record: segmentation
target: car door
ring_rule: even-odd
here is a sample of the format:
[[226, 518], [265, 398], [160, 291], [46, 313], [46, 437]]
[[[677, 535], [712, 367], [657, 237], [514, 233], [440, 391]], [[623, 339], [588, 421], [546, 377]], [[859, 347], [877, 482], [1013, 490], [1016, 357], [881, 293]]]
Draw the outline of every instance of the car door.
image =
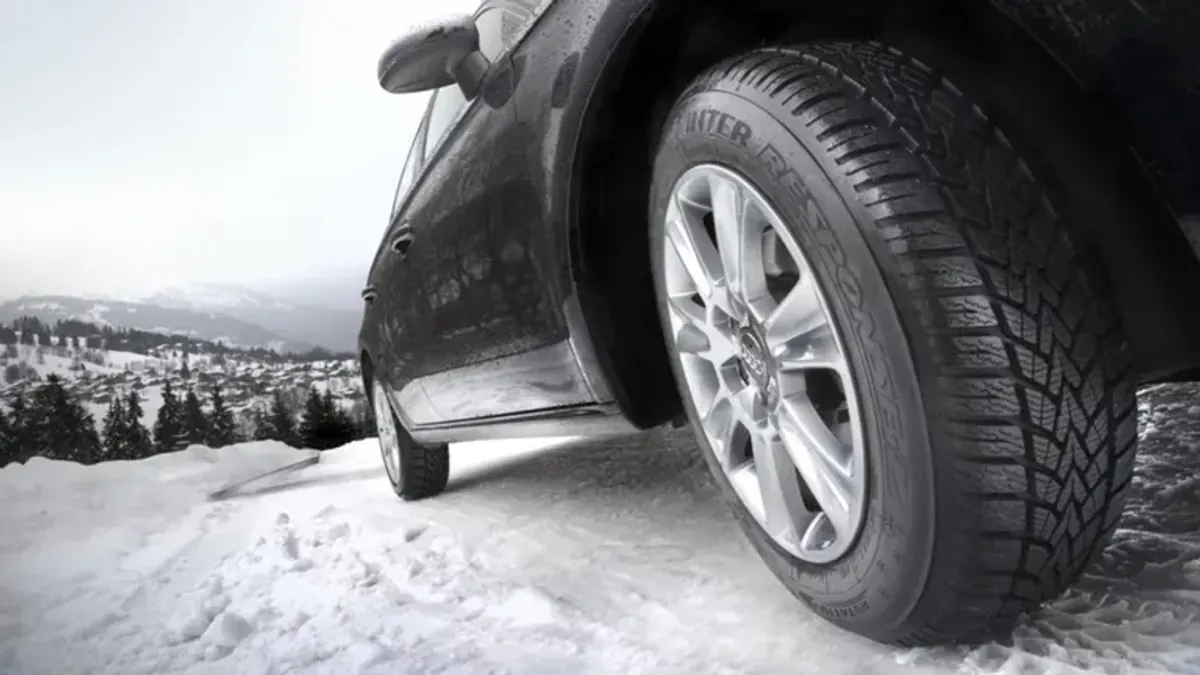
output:
[[[388, 353], [382, 366], [408, 424], [419, 426], [463, 418], [461, 407], [441, 384], [454, 378], [451, 373], [523, 348], [512, 326], [523, 320], [521, 289], [505, 271], [505, 261], [524, 254], [529, 246], [506, 235], [504, 220], [514, 215], [496, 206], [512, 200], [495, 176], [503, 170], [506, 156], [520, 156], [505, 133], [512, 129], [511, 91], [516, 74], [507, 58], [515, 24], [512, 12], [500, 4], [487, 3], [477, 14], [481, 50], [492, 63], [477, 97], [467, 101], [456, 85], [435, 90], [409, 157], [418, 159], [409, 188], [402, 177], [383, 253], [373, 276], [384, 326], [381, 344]], [[497, 394], [493, 391], [472, 391], [477, 400]]]

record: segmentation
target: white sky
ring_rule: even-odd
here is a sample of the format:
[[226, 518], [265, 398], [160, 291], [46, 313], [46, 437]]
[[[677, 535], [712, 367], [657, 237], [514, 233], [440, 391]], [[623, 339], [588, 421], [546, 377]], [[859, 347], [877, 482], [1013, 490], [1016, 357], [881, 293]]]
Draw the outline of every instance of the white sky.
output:
[[382, 49], [410, 25], [455, 11], [471, 11], [477, 0], [0, 0], [0, 298], [25, 292], [106, 293], [152, 290], [164, 285], [200, 281], [243, 283], [365, 270], [384, 227], [401, 165], [426, 95], [390, 96], [377, 87], [374, 69]]

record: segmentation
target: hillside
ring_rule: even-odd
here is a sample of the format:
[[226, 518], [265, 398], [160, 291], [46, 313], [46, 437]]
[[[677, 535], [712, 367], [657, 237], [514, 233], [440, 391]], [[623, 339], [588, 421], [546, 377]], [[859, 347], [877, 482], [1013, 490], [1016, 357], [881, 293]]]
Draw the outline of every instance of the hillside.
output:
[[352, 421], [366, 427], [369, 416], [364, 400], [357, 362], [352, 357], [320, 351], [283, 355], [265, 349], [232, 349], [223, 345], [184, 337], [132, 330], [119, 330], [71, 321], [49, 327], [28, 316], [0, 329], [0, 413], [7, 409], [18, 394], [28, 400], [53, 377], [99, 426], [114, 399], [135, 392], [141, 400], [142, 424], [151, 427], [163, 402], [164, 388], [169, 385], [177, 396], [194, 390], [206, 413], [210, 412], [212, 391], [219, 390], [236, 426], [237, 437], [247, 439], [260, 436], [264, 418], [277, 397], [295, 422], [310, 392], [329, 393], [330, 405], [347, 413]]
[[333, 350], [354, 350], [362, 315], [357, 285], [352, 289], [338, 288], [322, 293], [315, 288], [298, 294], [270, 293], [232, 284], [192, 284], [184, 286], [164, 288], [142, 297], [137, 301], [155, 306], [203, 313], [214, 312], [260, 326], [289, 340], [316, 345]]
[[5, 324], [24, 316], [32, 316], [49, 323], [66, 320], [86, 321], [93, 324], [137, 329], [161, 333], [186, 335], [205, 340], [222, 342], [231, 346], [259, 346], [281, 351], [303, 351], [316, 346], [315, 342], [290, 338], [252, 322], [225, 313], [123, 300], [101, 300], [59, 295], [26, 296], [0, 303], [0, 324]]
[[[143, 399], [144, 423], [151, 424], [162, 401], [162, 388], [168, 381], [177, 393], [192, 388], [200, 395], [219, 385], [243, 435], [250, 437], [251, 413], [256, 406], [266, 408], [276, 390], [282, 392], [290, 410], [298, 412], [310, 387], [322, 393], [329, 388], [338, 404], [353, 415], [363, 415], [363, 392], [357, 363], [351, 359], [305, 362], [287, 361], [269, 362], [238, 352], [222, 356], [202, 354], [187, 357], [188, 373], [184, 376], [182, 351], [165, 349], [146, 355], [117, 351], [58, 346], [11, 345], [0, 353], [0, 367], [6, 381], [0, 385], [0, 403], [18, 392], [28, 394], [51, 374], [59, 375], [66, 387], [98, 421], [102, 419], [113, 396], [137, 390]], [[19, 373], [19, 377], [9, 383], [9, 373]]]

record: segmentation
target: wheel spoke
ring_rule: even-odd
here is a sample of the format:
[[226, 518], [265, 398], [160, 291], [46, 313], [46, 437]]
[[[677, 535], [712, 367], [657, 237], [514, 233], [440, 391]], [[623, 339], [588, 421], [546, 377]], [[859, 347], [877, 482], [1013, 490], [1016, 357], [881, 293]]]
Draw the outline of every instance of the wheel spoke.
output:
[[665, 224], [666, 235], [680, 261], [694, 284], [699, 295], [706, 300], [711, 300], [721, 276], [721, 262], [718, 252], [707, 234], [698, 226], [697, 218], [688, 211], [694, 212], [694, 206], [678, 198], [674, 200], [673, 213], [669, 214]]
[[677, 347], [682, 353], [695, 355], [708, 361], [719, 367], [725, 364], [736, 355], [736, 348], [731, 334], [714, 324], [717, 318], [711, 309], [698, 306], [689, 299], [672, 298], [668, 302], [668, 307], [678, 324], [675, 330], [675, 338]]
[[834, 336], [831, 325], [823, 322], [809, 333], [803, 341], [797, 340], [786, 345], [775, 354], [779, 367], [784, 370], [830, 369], [838, 372], [840, 376], [845, 376], [845, 362]]
[[711, 441], [718, 461], [725, 470], [729, 471], [733, 462], [735, 437], [737, 422], [729, 395], [727, 390], [722, 387], [717, 390], [709, 409], [704, 414], [700, 424]]
[[806, 271], [778, 305], [770, 313], [764, 321], [765, 337], [768, 347], [774, 354], [793, 347], [793, 342], [806, 340], [809, 336], [826, 325], [827, 321], [824, 310], [821, 304], [815, 280], [812, 274]]
[[853, 479], [846, 449], [819, 417], [809, 402], [784, 399], [779, 405], [777, 418], [784, 447], [801, 476], [839, 536], [852, 536], [852, 515], [851, 509], [859, 497]]
[[761, 496], [764, 527], [773, 537], [790, 540], [798, 540], [809, 518], [804, 505], [800, 482], [786, 449], [778, 439], [755, 433], [751, 439], [754, 468]]
[[730, 292], [736, 297], [743, 297], [747, 270], [745, 265], [746, 251], [746, 243], [743, 236], [744, 228], [744, 200], [737, 186], [730, 181], [714, 176], [709, 177], [715, 237], [721, 261], [724, 281]]
[[763, 414], [759, 408], [761, 404], [757, 401], [758, 389], [752, 385], [748, 385], [732, 394], [731, 399], [737, 419], [751, 431], [757, 431], [763, 420]]

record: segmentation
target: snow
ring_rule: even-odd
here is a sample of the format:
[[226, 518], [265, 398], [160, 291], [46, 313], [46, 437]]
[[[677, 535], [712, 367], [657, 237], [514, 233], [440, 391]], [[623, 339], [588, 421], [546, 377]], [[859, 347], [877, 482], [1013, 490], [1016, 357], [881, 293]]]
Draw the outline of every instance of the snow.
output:
[[1143, 451], [1127, 517], [1107, 553], [1078, 589], [1022, 623], [1010, 641], [982, 646], [911, 650], [883, 647], [838, 630], [802, 607], [771, 577], [740, 533], [710, 481], [688, 431], [669, 431], [607, 439], [557, 439], [455, 444], [451, 484], [444, 496], [416, 503], [401, 502], [389, 491], [373, 440], [322, 453], [317, 464], [243, 486], [223, 500], [209, 501], [212, 492], [315, 454], [264, 441], [215, 450], [196, 446], [172, 455], [86, 467], [42, 459], [0, 469], [0, 674], [85, 673], [597, 673], [805, 673], [854, 674], [1200, 673], [1200, 493], [1195, 478], [1200, 468], [1200, 421], [1188, 412], [1196, 390], [1189, 395], [1166, 392], [1160, 406], [1144, 409]]

